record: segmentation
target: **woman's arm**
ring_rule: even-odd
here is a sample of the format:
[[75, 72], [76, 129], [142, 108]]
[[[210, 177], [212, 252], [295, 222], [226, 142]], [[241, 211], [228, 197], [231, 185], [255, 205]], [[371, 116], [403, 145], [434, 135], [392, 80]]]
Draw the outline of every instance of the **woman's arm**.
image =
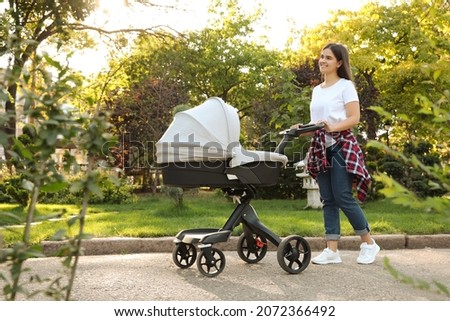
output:
[[331, 125], [326, 122], [322, 122], [326, 125], [324, 127], [327, 132], [335, 132], [342, 131], [348, 129], [350, 129], [359, 123], [360, 119], [360, 105], [358, 101], [354, 101], [347, 103], [345, 106], [347, 117], [346, 119], [340, 122]]

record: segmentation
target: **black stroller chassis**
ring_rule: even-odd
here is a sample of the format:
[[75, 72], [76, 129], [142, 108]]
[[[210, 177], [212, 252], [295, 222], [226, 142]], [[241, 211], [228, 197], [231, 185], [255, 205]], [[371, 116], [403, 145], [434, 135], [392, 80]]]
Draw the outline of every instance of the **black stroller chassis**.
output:
[[284, 153], [287, 143], [304, 132], [311, 132], [322, 127], [318, 125], [307, 125], [284, 131], [282, 139], [274, 152], [262, 151], [247, 151], [239, 144], [240, 132], [240, 122], [237, 110], [217, 97], [211, 97], [199, 106], [175, 114], [173, 122], [156, 144], [156, 152], [157, 163], [161, 165], [164, 185], [188, 188], [203, 187], [221, 188], [227, 195], [237, 200], [238, 204], [221, 229], [199, 228], [180, 231], [176, 236], [172, 259], [178, 267], [185, 269], [197, 262], [198, 270], [207, 277], [215, 277], [225, 269], [225, 255], [214, 244], [228, 241], [232, 232], [241, 223], [243, 232], [238, 241], [237, 251], [241, 259], [248, 263], [256, 263], [263, 259], [268, 249], [268, 241], [277, 246], [277, 260], [282, 269], [291, 274], [298, 274], [308, 266], [311, 256], [310, 246], [302, 236], [292, 235], [282, 239], [261, 223], [256, 212], [250, 203], [255, 196], [256, 186], [276, 186], [282, 168], [287, 164], [288, 160]]
[[[175, 245], [172, 255], [174, 263], [182, 269], [188, 268], [196, 262], [198, 270], [205, 276], [214, 277], [218, 275], [224, 270], [226, 261], [223, 252], [214, 246], [214, 244], [228, 241], [232, 231], [241, 223], [243, 232], [239, 237], [237, 247], [237, 253], [242, 260], [251, 264], [256, 263], [263, 259], [267, 251], [269, 241], [277, 247], [277, 261], [283, 270], [291, 274], [297, 274], [303, 271], [310, 264], [311, 252], [309, 244], [303, 237], [296, 235], [291, 235], [282, 239], [265, 226], [259, 219], [257, 213], [250, 204], [255, 195], [255, 187], [251, 184], [246, 184], [240, 187], [231, 187], [222, 189], [230, 197], [238, 198], [239, 202], [231, 215], [222, 228], [218, 229], [203, 228], [184, 230], [176, 234]], [[291, 129], [284, 132], [283, 137], [275, 152], [283, 154], [286, 144], [303, 132], [309, 132], [321, 128], [319, 125], [308, 125], [295, 129]], [[200, 251], [197, 256], [197, 247]]]

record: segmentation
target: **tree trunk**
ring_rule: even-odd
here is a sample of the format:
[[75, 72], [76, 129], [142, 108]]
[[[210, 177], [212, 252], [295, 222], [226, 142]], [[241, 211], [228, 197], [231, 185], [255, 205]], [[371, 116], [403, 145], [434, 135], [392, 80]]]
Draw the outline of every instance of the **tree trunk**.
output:
[[362, 78], [365, 80], [360, 81], [360, 87], [362, 87], [361, 96], [360, 95], [361, 113], [362, 119], [366, 122], [367, 126], [366, 130], [367, 134], [367, 138], [370, 140], [375, 140], [377, 136], [379, 118], [377, 113], [366, 108], [375, 105], [378, 99], [379, 92], [375, 86], [373, 79], [374, 70], [361, 71]]
[[4, 147], [4, 152], [7, 166], [10, 171], [11, 169], [11, 156], [7, 151], [11, 149], [16, 132], [16, 104], [15, 102], [17, 90], [17, 83], [14, 82], [13, 84], [9, 85], [7, 89], [9, 94], [12, 99], [6, 101], [5, 106], [5, 111], [8, 117], [7, 121], [2, 129], [2, 130], [7, 137], [7, 143]]

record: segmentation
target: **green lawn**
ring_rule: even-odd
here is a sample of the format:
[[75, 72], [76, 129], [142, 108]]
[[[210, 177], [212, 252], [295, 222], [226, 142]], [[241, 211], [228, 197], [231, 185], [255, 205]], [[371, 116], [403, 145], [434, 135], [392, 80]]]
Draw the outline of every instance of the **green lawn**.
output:
[[[87, 218], [86, 232], [96, 237], [148, 237], [173, 236], [182, 229], [206, 227], [215, 228], [221, 228], [236, 206], [229, 199], [215, 193], [206, 192], [199, 195], [184, 195], [184, 207], [177, 208], [172, 200], [164, 196], [150, 196], [140, 197], [137, 203], [118, 205], [90, 205]], [[410, 234], [408, 235], [450, 233], [450, 216], [445, 214], [427, 213], [394, 204], [387, 200], [366, 203], [363, 208], [371, 225], [373, 234]], [[304, 200], [253, 200], [252, 204], [262, 222], [277, 234], [283, 236], [294, 234], [305, 236], [323, 236], [322, 214], [320, 210], [304, 209], [306, 204]], [[50, 240], [58, 229], [67, 229], [66, 219], [70, 216], [78, 214], [79, 210], [76, 205], [39, 205], [36, 220], [41, 220], [49, 215], [63, 213], [60, 220], [52, 221], [44, 220], [32, 227], [32, 242], [37, 243], [43, 240]], [[0, 230], [5, 247], [21, 239], [22, 228], [9, 228]], [[0, 204], [0, 212], [8, 212], [24, 218], [26, 214], [23, 208], [9, 204]], [[342, 235], [353, 235], [352, 229], [343, 214], [342, 217]], [[8, 216], [0, 215], [0, 226], [14, 223]], [[242, 232], [240, 226], [234, 230], [233, 235], [238, 235]], [[72, 228], [71, 233], [77, 233], [77, 228]]]

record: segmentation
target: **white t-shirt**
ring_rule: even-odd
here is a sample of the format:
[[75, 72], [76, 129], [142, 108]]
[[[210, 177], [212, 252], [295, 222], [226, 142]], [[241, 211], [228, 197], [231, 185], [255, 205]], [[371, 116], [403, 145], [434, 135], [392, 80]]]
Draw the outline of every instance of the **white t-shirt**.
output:
[[[310, 105], [311, 123], [316, 123], [320, 121], [326, 121], [330, 124], [337, 123], [347, 118], [345, 104], [354, 101], [359, 101], [358, 94], [352, 81], [342, 78], [330, 87], [323, 88], [319, 85], [314, 88]], [[328, 147], [335, 143], [334, 142], [331, 137], [332, 136], [327, 135], [326, 146]]]

